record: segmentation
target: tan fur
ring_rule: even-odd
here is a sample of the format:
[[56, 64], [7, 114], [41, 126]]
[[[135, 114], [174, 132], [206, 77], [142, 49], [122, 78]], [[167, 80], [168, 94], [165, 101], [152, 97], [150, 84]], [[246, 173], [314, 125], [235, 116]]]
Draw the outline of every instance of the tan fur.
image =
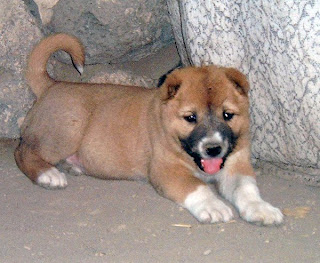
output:
[[192, 67], [176, 70], [170, 74], [160, 89], [147, 90], [143, 88], [106, 84], [92, 84], [57, 82], [48, 76], [46, 69], [46, 63], [52, 52], [62, 49], [70, 53], [75, 64], [83, 65], [84, 59], [83, 48], [77, 39], [65, 34], [57, 34], [45, 39], [35, 48], [30, 57], [27, 78], [30, 85], [37, 97], [37, 101], [27, 116], [21, 131], [21, 142], [15, 153], [17, 163], [21, 170], [35, 183], [40, 174], [70, 156], [76, 156], [87, 174], [101, 178], [124, 179], [147, 178], [159, 193], [179, 203], [183, 202], [187, 195], [204, 183], [194, 176], [198, 168], [191, 157], [182, 148], [178, 139], [191, 133], [193, 127], [183, 119], [184, 114], [197, 110], [200, 120], [207, 114], [209, 105], [220, 120], [225, 109], [235, 112], [237, 117], [230, 122], [230, 127], [239, 137], [239, 143], [232, 154], [236, 156], [236, 152], [244, 151], [248, 153], [225, 164], [225, 169], [230, 170], [230, 176], [238, 173], [238, 168], [247, 175], [254, 175], [249, 159], [249, 131], [248, 94], [249, 86], [245, 76], [235, 69], [210, 66], [200, 68]]
[[[51, 55], [58, 50], [62, 50], [70, 54], [72, 58], [74, 64], [78, 70], [83, 67], [85, 59], [84, 53], [84, 49], [82, 45], [77, 38], [67, 34], [59, 33], [61, 34], [55, 34], [43, 39], [32, 52], [30, 55], [29, 60], [28, 66], [26, 74], [26, 78], [35, 95], [39, 98], [45, 90], [56, 82], [48, 74], [46, 70], [47, 63]], [[54, 45], [52, 44], [54, 41]]]

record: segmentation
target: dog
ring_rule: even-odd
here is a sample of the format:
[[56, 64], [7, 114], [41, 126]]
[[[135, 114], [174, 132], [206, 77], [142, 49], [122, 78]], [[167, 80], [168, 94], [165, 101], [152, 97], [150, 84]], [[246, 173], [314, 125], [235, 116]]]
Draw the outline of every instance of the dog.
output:
[[75, 172], [106, 179], [123, 179], [132, 180], [142, 178], [147, 179], [159, 194], [175, 202], [189, 211], [201, 223], [227, 222], [233, 218], [233, 213], [229, 206], [219, 199], [211, 185], [215, 185], [218, 192], [234, 206], [244, 220], [261, 225], [278, 225], [284, 220], [280, 210], [262, 199], [256, 184], [255, 174], [250, 161], [249, 106], [249, 85], [245, 76], [236, 69], [216, 66], [188, 67], [174, 70], [166, 78], [160, 88], [154, 89], [106, 84], [73, 83], [53, 80], [46, 71], [46, 65], [52, 53], [58, 50], [63, 50], [70, 54], [75, 68], [82, 74], [84, 63], [84, 48], [76, 37], [61, 33], [44, 38], [34, 49], [29, 58], [26, 78], [37, 99], [28, 113], [21, 128], [21, 137], [19, 145], [15, 151], [15, 157], [18, 167], [36, 184], [49, 189], [65, 188], [68, 183], [64, 172], [56, 168], [62, 161]]

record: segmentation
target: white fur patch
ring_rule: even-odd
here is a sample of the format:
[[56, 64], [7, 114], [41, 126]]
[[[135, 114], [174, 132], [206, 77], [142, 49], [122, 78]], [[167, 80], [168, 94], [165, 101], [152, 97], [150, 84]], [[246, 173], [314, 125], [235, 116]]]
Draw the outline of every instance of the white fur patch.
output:
[[226, 153], [228, 149], [228, 142], [227, 140], [223, 140], [223, 138], [220, 132], [215, 132], [210, 136], [202, 138], [198, 145], [198, 150], [202, 156], [209, 158], [211, 157], [209, 156], [208, 156], [205, 149], [206, 149], [205, 145], [210, 144], [208, 143], [216, 144], [222, 147], [222, 152], [216, 157], [223, 157]]
[[75, 64], [75, 67], [80, 74], [81, 76], [83, 74], [84, 70], [83, 65], [79, 64]]
[[201, 185], [193, 192], [189, 194], [182, 205], [184, 207], [189, 210], [192, 215], [200, 222], [205, 223], [213, 223], [221, 221], [225, 222], [229, 221], [233, 218], [233, 214], [231, 209], [216, 197], [209, 187], [205, 185]]
[[45, 188], [50, 189], [58, 189], [65, 188], [67, 185], [67, 180], [65, 174], [59, 171], [54, 167], [52, 167], [52, 168], [44, 172], [39, 176], [37, 180], [37, 184]]
[[223, 138], [220, 132], [215, 132], [212, 137], [212, 140], [218, 142], [223, 142]]
[[235, 189], [232, 198], [234, 204], [239, 211], [242, 218], [249, 222], [251, 222], [265, 225], [278, 224], [282, 223], [283, 219], [283, 215], [279, 209], [274, 207], [270, 204], [262, 200], [257, 186], [255, 178], [248, 176], [242, 176], [237, 180], [238, 184]]

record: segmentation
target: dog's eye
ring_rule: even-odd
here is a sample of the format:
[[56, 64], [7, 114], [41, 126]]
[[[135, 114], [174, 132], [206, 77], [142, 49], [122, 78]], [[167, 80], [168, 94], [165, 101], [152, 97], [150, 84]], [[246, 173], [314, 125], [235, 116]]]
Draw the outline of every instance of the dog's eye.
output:
[[197, 118], [196, 114], [192, 114], [190, 115], [184, 116], [184, 118], [187, 122], [192, 123], [196, 123], [197, 122]]
[[229, 121], [234, 117], [234, 113], [230, 113], [225, 111], [223, 113], [223, 118], [225, 121]]

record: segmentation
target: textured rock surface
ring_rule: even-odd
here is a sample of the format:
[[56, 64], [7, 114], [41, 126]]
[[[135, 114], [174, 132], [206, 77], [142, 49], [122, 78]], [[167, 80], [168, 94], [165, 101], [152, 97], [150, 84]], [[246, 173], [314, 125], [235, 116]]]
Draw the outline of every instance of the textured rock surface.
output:
[[218, 1], [180, 1], [178, 6], [174, 0], [167, 0], [172, 14], [180, 14], [175, 18], [182, 27], [173, 29], [181, 31], [174, 34], [182, 37], [176, 39], [184, 51], [179, 53], [183, 57], [183, 62], [188, 61], [195, 65], [208, 64], [214, 64], [237, 67], [248, 76], [251, 86], [251, 128], [253, 141], [252, 151], [255, 158], [275, 164], [279, 167], [296, 172], [295, 177], [300, 177], [309, 184], [320, 185], [320, 124], [320, 83], [319, 79], [320, 71], [320, 15], [319, 11], [320, 5], [319, 1], [243, 1], [239, 0], [231, 1], [224, 0]]
[[130, 85], [151, 88], [155, 87], [156, 85], [155, 81], [145, 76], [138, 76], [130, 72], [126, 72], [121, 70], [107, 70], [103, 72], [101, 72], [97, 75], [92, 77], [89, 82], [96, 83], [110, 83], [122, 85]]
[[64, 32], [73, 34], [80, 38], [86, 48], [86, 63], [93, 64], [98, 63], [121, 62], [139, 59], [173, 42], [173, 37], [166, 2], [165, 0], [119, 0], [107, 1], [99, 0], [95, 1], [79, 0], [35, 0], [37, 7], [33, 2], [29, 1], [29, 7], [42, 23], [46, 32]]
[[140, 86], [148, 88], [156, 87], [157, 79], [153, 79], [146, 74], [142, 74], [139, 72], [134, 72], [130, 69], [120, 69], [119, 65], [88, 65], [84, 67], [84, 72], [81, 76], [72, 65], [68, 65], [55, 60], [51, 61], [54, 70], [53, 75], [55, 79], [63, 80], [72, 82], [109, 83], [123, 85]]
[[27, 55], [36, 42], [43, 36], [35, 24], [34, 18], [30, 14], [22, 1], [16, 0], [8, 1], [0, 0], [1, 9], [6, 11], [1, 13], [0, 18], [0, 137], [19, 137], [19, 125], [33, 101], [33, 97], [24, 80], [24, 72], [26, 65]]

